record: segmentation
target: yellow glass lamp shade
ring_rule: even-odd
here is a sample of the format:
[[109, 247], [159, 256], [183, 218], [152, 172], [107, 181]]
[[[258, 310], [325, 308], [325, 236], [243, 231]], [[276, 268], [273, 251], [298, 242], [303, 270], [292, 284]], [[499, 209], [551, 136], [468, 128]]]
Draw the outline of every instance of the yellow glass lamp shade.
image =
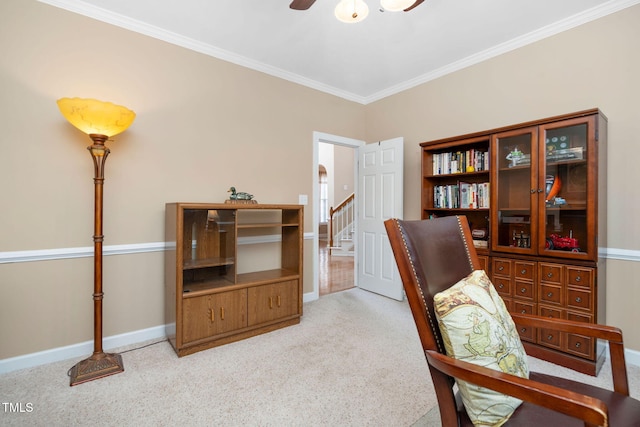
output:
[[61, 98], [57, 102], [59, 108], [63, 116], [73, 125], [80, 130], [87, 134], [97, 134], [111, 137], [124, 131], [132, 124], [137, 114], [125, 107], [108, 102], [101, 101], [93, 99], [75, 98]]

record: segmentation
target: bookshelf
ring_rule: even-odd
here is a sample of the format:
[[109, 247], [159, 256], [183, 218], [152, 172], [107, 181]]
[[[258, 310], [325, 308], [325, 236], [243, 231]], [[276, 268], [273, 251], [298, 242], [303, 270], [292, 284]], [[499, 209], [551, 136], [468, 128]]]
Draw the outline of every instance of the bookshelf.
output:
[[[605, 259], [599, 256], [598, 247], [606, 247], [606, 163], [607, 119], [598, 108], [422, 143], [422, 219], [451, 215], [466, 215], [469, 221], [478, 254], [496, 289], [511, 312], [526, 313], [596, 323], [605, 319]], [[520, 334], [528, 354], [593, 375], [597, 373], [604, 359], [603, 349], [594, 341], [574, 334], [557, 334], [544, 330], [532, 330], [522, 326]]]

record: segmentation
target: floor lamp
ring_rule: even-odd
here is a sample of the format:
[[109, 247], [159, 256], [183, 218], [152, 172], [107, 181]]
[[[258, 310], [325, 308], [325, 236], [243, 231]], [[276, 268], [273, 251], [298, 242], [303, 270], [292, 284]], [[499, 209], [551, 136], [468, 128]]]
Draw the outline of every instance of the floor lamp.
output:
[[95, 173], [94, 178], [94, 281], [94, 353], [88, 358], [81, 361], [70, 369], [70, 385], [72, 386], [125, 371], [120, 354], [104, 353], [102, 346], [102, 302], [103, 298], [102, 283], [102, 247], [103, 237], [102, 233], [103, 199], [104, 165], [110, 150], [104, 145], [108, 138], [125, 131], [131, 124], [135, 117], [135, 113], [127, 108], [107, 102], [100, 101], [93, 99], [69, 98], [63, 98], [56, 101], [61, 113], [70, 123], [88, 135], [94, 143], [87, 148], [93, 159]]

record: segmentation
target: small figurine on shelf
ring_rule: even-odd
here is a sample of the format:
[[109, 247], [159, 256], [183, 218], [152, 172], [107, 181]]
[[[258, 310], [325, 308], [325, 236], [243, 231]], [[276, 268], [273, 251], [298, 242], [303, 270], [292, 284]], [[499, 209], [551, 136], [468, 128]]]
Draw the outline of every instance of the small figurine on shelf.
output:
[[237, 192], [235, 187], [231, 186], [229, 190], [228, 190], [231, 194], [227, 203], [250, 203], [254, 204], [258, 202], [253, 199], [254, 195], [244, 192]]
[[517, 148], [519, 147], [515, 147], [506, 157], [507, 160], [511, 161], [511, 165], [509, 165], [509, 167], [513, 167], [518, 165], [520, 161], [524, 158], [524, 153]]

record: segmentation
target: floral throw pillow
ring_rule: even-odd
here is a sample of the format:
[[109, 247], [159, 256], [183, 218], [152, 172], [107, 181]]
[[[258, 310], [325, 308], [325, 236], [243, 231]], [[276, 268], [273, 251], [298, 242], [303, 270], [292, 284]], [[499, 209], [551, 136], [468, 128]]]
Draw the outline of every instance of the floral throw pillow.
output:
[[[483, 270], [476, 270], [453, 286], [434, 296], [434, 305], [447, 355], [454, 358], [525, 378], [529, 377], [527, 358], [514, 323], [503, 302]], [[523, 401], [467, 382], [456, 380], [467, 413], [475, 426], [502, 426]]]

